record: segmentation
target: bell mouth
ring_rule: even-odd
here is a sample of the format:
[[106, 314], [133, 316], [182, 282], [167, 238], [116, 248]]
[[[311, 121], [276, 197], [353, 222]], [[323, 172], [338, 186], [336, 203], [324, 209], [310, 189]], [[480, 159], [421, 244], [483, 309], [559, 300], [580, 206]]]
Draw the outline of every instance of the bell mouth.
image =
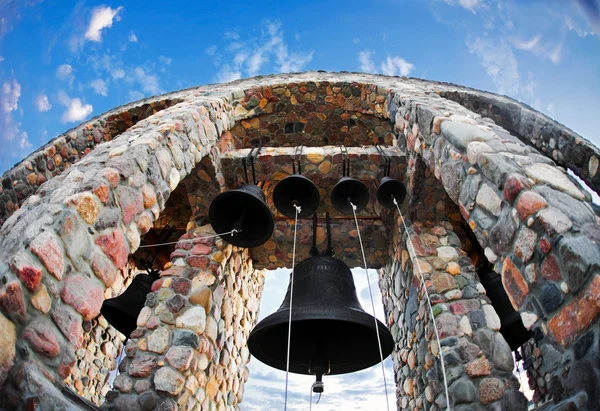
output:
[[403, 183], [397, 180], [393, 179], [389, 177], [384, 177], [381, 182], [379, 187], [377, 191], [377, 201], [384, 207], [390, 209], [395, 208], [394, 199], [395, 199], [399, 206], [404, 199], [406, 193], [406, 189]]
[[[345, 374], [365, 369], [381, 362], [374, 317], [362, 311], [346, 307], [311, 306], [292, 309], [292, 317], [290, 356], [290, 371], [298, 374], [311, 375], [310, 366], [317, 352], [323, 349], [330, 365], [329, 375]], [[282, 309], [262, 320], [251, 333], [248, 342], [250, 353], [260, 361], [272, 367], [282, 370], [286, 370], [289, 309]], [[384, 359], [392, 353], [394, 343], [392, 335], [382, 322], [377, 321]]]

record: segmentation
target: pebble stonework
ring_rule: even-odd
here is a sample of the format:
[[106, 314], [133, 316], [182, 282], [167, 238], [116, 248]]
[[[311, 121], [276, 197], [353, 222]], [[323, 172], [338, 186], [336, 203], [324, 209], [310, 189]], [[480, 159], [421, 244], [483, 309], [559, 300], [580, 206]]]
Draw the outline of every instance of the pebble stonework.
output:
[[[239, 410], [248, 374], [247, 338], [256, 321], [266, 269], [291, 266], [293, 220], [277, 213], [271, 201], [275, 183], [291, 174], [295, 144], [303, 144], [303, 174], [317, 184], [322, 199], [319, 214], [331, 211], [337, 256], [353, 267], [362, 264], [353, 218], [335, 213], [328, 194], [341, 174], [340, 144], [347, 145], [353, 176], [368, 184], [372, 200], [358, 217], [370, 267], [378, 269], [387, 321], [395, 341], [393, 356], [398, 409], [523, 410], [528, 408], [513, 372], [512, 352], [501, 332], [502, 323], [476, 273], [481, 260], [492, 263], [511, 304], [533, 337], [520, 349], [528, 363], [528, 375], [535, 402], [557, 410], [595, 410], [600, 402], [600, 219], [588, 193], [566, 170], [572, 171], [593, 190], [600, 193], [599, 150], [577, 134], [532, 109], [508, 98], [453, 85], [405, 78], [347, 73], [312, 72], [262, 77], [191, 89], [134, 103], [99, 116], [54, 139], [3, 175], [0, 193], [0, 409], [78, 409], [67, 389], [101, 408], [117, 410]], [[217, 239], [209, 239], [208, 206], [217, 194], [244, 182], [240, 161], [257, 140], [264, 145], [255, 168], [276, 219], [273, 237], [260, 247], [242, 250]], [[138, 270], [134, 258], [142, 240], [147, 244], [166, 223], [177, 227], [181, 241], [161, 260], [162, 277], [154, 283], [127, 343], [99, 314], [103, 300], [121, 294]], [[376, 183], [383, 174], [376, 144], [383, 145], [391, 159], [391, 176], [404, 182], [409, 192], [402, 206], [407, 229], [398, 215], [382, 208], [374, 201]], [[297, 260], [307, 257], [311, 239], [310, 222], [301, 220]], [[122, 349], [126, 356], [119, 366], [120, 374], [109, 385], [108, 374]], [[444, 358], [451, 404], [446, 404], [439, 359]], [[422, 279], [432, 300], [432, 316], [427, 306]], [[324, 243], [325, 232], [317, 230], [317, 243]], [[440, 332], [440, 345], [434, 338], [433, 322]]]

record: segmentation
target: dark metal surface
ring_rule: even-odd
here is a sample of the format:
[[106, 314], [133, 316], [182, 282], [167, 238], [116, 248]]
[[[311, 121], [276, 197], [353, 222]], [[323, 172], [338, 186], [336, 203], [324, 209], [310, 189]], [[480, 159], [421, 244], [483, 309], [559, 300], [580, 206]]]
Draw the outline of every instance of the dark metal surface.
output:
[[395, 197], [399, 207], [405, 197], [406, 193], [406, 189], [403, 183], [390, 177], [386, 176], [382, 178], [376, 194], [377, 200], [383, 207], [390, 209], [395, 209], [395, 205], [393, 201]]
[[359, 180], [351, 177], [342, 177], [334, 187], [331, 193], [331, 202], [335, 209], [340, 212], [347, 215], [352, 215], [352, 208], [349, 201], [350, 201], [357, 207], [356, 212], [357, 213], [363, 210], [369, 201], [369, 191], [365, 184]]
[[228, 232], [235, 228], [242, 231], [236, 235], [229, 234], [221, 236], [222, 239], [235, 246], [246, 248], [257, 247], [268, 241], [274, 230], [274, 221], [272, 213], [266, 203], [263, 190], [254, 184], [244, 184], [238, 188], [219, 194], [212, 202], [209, 209], [209, 216], [211, 225], [216, 233], [223, 233]]
[[[358, 300], [351, 272], [347, 265], [340, 260], [329, 256], [315, 256], [302, 261], [296, 266], [294, 274], [294, 291], [290, 353], [290, 372], [308, 375], [311, 361], [325, 357], [330, 363], [330, 374], [340, 374], [352, 372], [367, 368], [380, 362], [380, 358], [375, 326], [375, 319], [363, 310]], [[282, 370], [286, 369], [290, 287], [280, 308], [260, 322], [251, 333], [248, 342], [251, 354], [266, 364]], [[381, 322], [377, 321], [384, 358], [392, 352], [394, 342], [391, 333]]]
[[480, 280], [486, 291], [486, 295], [490, 298], [493, 306], [501, 320], [501, 327], [500, 331], [513, 351], [520, 347], [532, 337], [532, 333], [524, 327], [519, 313], [515, 311], [510, 301], [501, 281], [501, 276], [491, 269], [485, 266], [477, 270]]
[[315, 213], [319, 206], [320, 202], [320, 195], [318, 190], [314, 183], [306, 177], [300, 174], [295, 174], [287, 177], [280, 181], [276, 186], [273, 192], [273, 202], [278, 211], [289, 218], [295, 218], [296, 211], [294, 206], [295, 204], [301, 207], [301, 211], [298, 216], [300, 218], [306, 218]]
[[132, 281], [130, 285], [122, 294], [117, 297], [110, 299], [104, 301], [101, 309], [101, 313], [112, 326], [127, 337], [137, 328], [136, 322], [139, 314], [145, 303], [146, 296], [150, 291], [153, 283], [159, 276], [152, 276], [144, 274], [138, 274]]

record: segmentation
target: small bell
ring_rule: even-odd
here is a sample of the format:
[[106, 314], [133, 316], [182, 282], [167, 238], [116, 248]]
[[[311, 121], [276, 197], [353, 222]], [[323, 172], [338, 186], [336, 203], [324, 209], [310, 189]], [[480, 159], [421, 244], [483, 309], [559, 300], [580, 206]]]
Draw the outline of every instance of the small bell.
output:
[[381, 180], [376, 194], [377, 200], [383, 207], [390, 209], [395, 208], [394, 199], [395, 199], [399, 206], [404, 199], [406, 194], [406, 189], [403, 183], [388, 176], [384, 176]]
[[403, 201], [406, 195], [406, 189], [403, 183], [390, 177], [389, 177], [391, 166], [391, 159], [378, 144], [376, 148], [384, 160], [384, 176], [381, 180], [376, 195], [377, 201], [384, 207], [390, 209], [395, 208], [394, 199], [400, 205]]
[[100, 312], [112, 326], [127, 337], [137, 328], [137, 318], [145, 303], [147, 294], [151, 291], [152, 284], [159, 278], [159, 272], [155, 270], [151, 270], [150, 275], [144, 274], [140, 274], [136, 275], [127, 289], [120, 295], [114, 298], [108, 299], [103, 302]]
[[314, 183], [309, 179], [301, 174], [301, 169], [300, 158], [302, 154], [303, 146], [297, 146], [295, 150], [293, 162], [293, 170], [294, 174], [287, 177], [280, 181], [276, 186], [273, 193], [273, 202], [278, 211], [287, 217], [291, 218], [295, 218], [296, 214], [296, 210], [295, 206], [299, 206], [301, 210], [298, 214], [298, 218], [305, 218], [315, 213], [319, 206], [320, 200], [320, 195], [318, 190]]
[[[262, 146], [257, 146], [252, 148], [247, 157], [242, 160], [244, 168], [246, 183], [237, 188], [219, 194], [212, 202], [209, 208], [209, 217], [211, 225], [216, 233], [229, 233], [221, 235], [222, 239], [233, 245], [244, 248], [250, 248], [262, 245], [271, 237], [274, 229], [274, 218], [266, 202], [265, 195], [262, 189], [256, 185], [254, 163]], [[248, 182], [247, 164], [251, 165], [254, 184]]]
[[232, 245], [244, 248], [250, 248], [262, 245], [270, 238], [274, 229], [274, 220], [271, 212], [266, 203], [263, 190], [254, 184], [244, 184], [238, 188], [219, 194], [210, 205], [209, 212], [210, 223], [216, 233], [226, 233], [235, 229], [238, 233], [227, 234], [220, 237]]
[[350, 169], [350, 165], [346, 148], [342, 145], [343, 167], [343, 177], [337, 182], [332, 191], [330, 196], [332, 204], [336, 210], [343, 214], [350, 215], [354, 214], [351, 202], [356, 208], [355, 212], [360, 212], [365, 208], [369, 200], [369, 192], [365, 184], [359, 180], [351, 177], [349, 177]]

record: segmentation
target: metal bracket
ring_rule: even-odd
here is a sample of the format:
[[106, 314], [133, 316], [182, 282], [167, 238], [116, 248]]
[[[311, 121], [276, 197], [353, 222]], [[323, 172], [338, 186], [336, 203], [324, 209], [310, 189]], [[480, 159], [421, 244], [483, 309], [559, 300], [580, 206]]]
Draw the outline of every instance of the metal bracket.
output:
[[384, 164], [383, 169], [384, 167], [384, 176], [388, 178], [391, 170], [391, 159], [390, 157], [384, 150], [380, 145], [375, 146], [378, 152], [381, 156], [383, 158]]
[[339, 146], [341, 151], [342, 157], [343, 173], [343, 177], [346, 177], [350, 175], [350, 162], [347, 149], [345, 145], [343, 144]]
[[[292, 162], [293, 170], [293, 174], [302, 174], [301, 167], [301, 159], [304, 146], [302, 145], [296, 145], [294, 152], [293, 163]], [[297, 173], [296, 170], [296, 163], [297, 165]]]
[[248, 163], [251, 167], [252, 173], [252, 179], [254, 184], [257, 184], [254, 164], [262, 148], [262, 143], [256, 143], [252, 148], [246, 157], [242, 159], [242, 163], [244, 168], [244, 172], [245, 178], [246, 183], [249, 183], [248, 178], [248, 174], [247, 167]]

